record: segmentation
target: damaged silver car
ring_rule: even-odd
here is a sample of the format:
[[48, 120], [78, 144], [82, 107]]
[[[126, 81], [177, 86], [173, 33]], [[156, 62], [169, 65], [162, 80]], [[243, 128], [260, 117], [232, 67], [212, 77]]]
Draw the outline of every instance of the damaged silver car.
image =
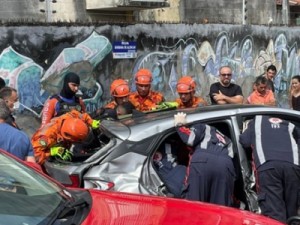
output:
[[[161, 175], [156, 160], [158, 152], [163, 148], [167, 157], [172, 155], [170, 162], [174, 165], [186, 168], [188, 164], [189, 156], [187, 151], [177, 134], [174, 125], [174, 115], [178, 112], [186, 112], [189, 125], [200, 122], [216, 127], [220, 132], [230, 138], [232, 143], [232, 157], [235, 167], [237, 176], [234, 194], [236, 207], [259, 213], [254, 175], [251, 166], [251, 152], [242, 148], [238, 141], [241, 132], [247, 121], [257, 115], [268, 115], [278, 117], [292, 122], [300, 127], [300, 112], [292, 110], [273, 107], [246, 105], [225, 105], [223, 106], [210, 106], [199, 108], [148, 113], [142, 116], [125, 118], [121, 120], [106, 120], [102, 121], [97, 145], [92, 148], [83, 149], [74, 154], [73, 162], [66, 162], [55, 159], [50, 160], [45, 163], [45, 170], [52, 177], [67, 186], [90, 188], [105, 190], [111, 190], [123, 192], [138, 193], [162, 196], [180, 197], [168, 183], [168, 178], [184, 179], [184, 174], [179, 175], [170, 173], [166, 176]], [[170, 144], [177, 148], [176, 155], [167, 150]]]

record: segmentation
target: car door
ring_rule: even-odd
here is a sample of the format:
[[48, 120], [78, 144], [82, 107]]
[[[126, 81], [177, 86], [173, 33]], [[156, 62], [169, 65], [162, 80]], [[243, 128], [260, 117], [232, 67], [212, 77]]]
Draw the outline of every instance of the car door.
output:
[[250, 188], [253, 183], [251, 180], [251, 166], [245, 152], [241, 147], [238, 141], [240, 132], [239, 117], [233, 115], [226, 117], [215, 119], [205, 121], [205, 123], [218, 129], [219, 131], [230, 139], [232, 143], [232, 149], [229, 149], [230, 153], [228, 154], [232, 157], [233, 163], [235, 168], [236, 176], [234, 187], [234, 207], [249, 210], [255, 212], [259, 210], [257, 203], [257, 196], [255, 192]]
[[[158, 195], [165, 196], [178, 197], [171, 188], [180, 180], [182, 180], [181, 171], [182, 168], [179, 168], [178, 165], [187, 167], [189, 159], [189, 152], [184, 146], [174, 127], [159, 136], [150, 158], [144, 167], [141, 183], [154, 193]], [[217, 128], [222, 133], [231, 139], [232, 143], [231, 154], [236, 171], [237, 177], [235, 183], [235, 207], [245, 209], [251, 209], [255, 208], [256, 199], [256, 194], [249, 191], [246, 192], [243, 176], [244, 173], [249, 173], [249, 164], [244, 162], [246, 158], [244, 151], [240, 147], [238, 143], [238, 137], [240, 133], [238, 122], [235, 116], [229, 116], [227, 117], [221, 117], [195, 121], [194, 120], [193, 124], [200, 122]], [[172, 152], [172, 155], [176, 154], [176, 169], [168, 170], [164, 169], [163, 174], [157, 167], [153, 159], [157, 151], [170, 142], [174, 142], [177, 147], [180, 146], [180, 150], [176, 153]], [[170, 173], [175, 178], [171, 179]], [[252, 199], [253, 197], [254, 201], [250, 201], [247, 199]], [[250, 207], [248, 202], [252, 202]], [[167, 157], [167, 153], [163, 154]]]

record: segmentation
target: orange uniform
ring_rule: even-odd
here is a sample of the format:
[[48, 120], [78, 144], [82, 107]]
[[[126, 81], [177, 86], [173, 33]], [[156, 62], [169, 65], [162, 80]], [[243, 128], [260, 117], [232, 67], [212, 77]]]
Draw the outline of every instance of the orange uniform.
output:
[[[85, 105], [82, 99], [75, 97], [79, 100], [75, 100], [72, 104], [64, 103], [63, 102], [64, 98], [62, 98], [62, 101], [59, 101], [59, 96], [55, 97], [53, 97], [46, 101], [46, 102], [43, 108], [42, 114], [42, 118], [41, 127], [50, 122], [50, 120], [54, 117], [61, 115], [67, 111], [71, 111], [72, 109], [73, 108], [78, 110], [79, 112], [83, 113], [87, 112], [86, 111]], [[59, 109], [61, 108], [65, 108], [65, 110]]]
[[56, 146], [61, 146], [69, 149], [72, 143], [64, 141], [60, 133], [60, 130], [64, 120], [67, 118], [78, 118], [84, 121], [86, 124], [91, 125], [93, 120], [87, 113], [81, 113], [73, 109], [72, 111], [61, 116], [53, 118], [50, 122], [46, 124], [37, 131], [32, 137], [31, 141], [33, 146], [35, 159], [36, 159], [37, 163], [42, 164], [44, 163], [46, 159], [50, 157], [50, 148]]
[[109, 109], [114, 109], [119, 105], [115, 102], [117, 101], [112, 101], [110, 102], [104, 106], [104, 108]]
[[[193, 102], [191, 106], [188, 107], [192, 108], [195, 108], [201, 106], [207, 106], [208, 104], [202, 97], [198, 97], [194, 96], [193, 98]], [[178, 104], [178, 108], [187, 108], [187, 106], [184, 105], [180, 98], [177, 98], [176, 101]]]
[[256, 89], [255, 91], [253, 91], [247, 99], [247, 102], [250, 104], [267, 105], [269, 105], [274, 106], [276, 101], [273, 92], [271, 90], [267, 90], [265, 95], [261, 95]]
[[164, 100], [164, 98], [162, 94], [158, 92], [150, 90], [148, 95], [144, 98], [139, 95], [138, 92], [135, 92], [129, 95], [129, 100], [134, 106], [136, 110], [143, 111], [150, 111], [156, 108], [156, 106], [163, 102]]

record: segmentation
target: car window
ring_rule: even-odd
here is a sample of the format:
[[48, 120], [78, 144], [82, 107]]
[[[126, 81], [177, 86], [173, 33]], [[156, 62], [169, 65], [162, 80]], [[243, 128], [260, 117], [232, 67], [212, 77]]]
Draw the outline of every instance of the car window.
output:
[[0, 224], [7, 224], [7, 220], [11, 224], [38, 224], [45, 221], [55, 210], [60, 205], [63, 200], [61, 193], [63, 191], [59, 186], [40, 175], [36, 172], [2, 153], [0, 156], [0, 197], [1, 201], [0, 208]]
[[54, 183], [49, 181], [41, 176], [37, 176], [35, 172], [23, 165], [12, 159], [8, 157], [3, 154], [0, 154], [0, 185], [6, 182], [11, 183], [17, 187], [24, 190], [26, 193], [26, 195], [34, 196], [35, 195], [42, 195], [56, 193], [62, 190]]
[[[88, 137], [85, 141], [81, 143], [77, 143], [72, 145], [71, 149], [73, 153], [72, 162], [82, 162], [88, 159], [96, 153], [101, 150], [111, 142], [112, 138], [108, 137], [105, 132], [94, 131], [90, 133]], [[54, 159], [63, 163], [64, 163], [64, 161], [59, 159], [60, 158], [54, 158]]]
[[189, 151], [192, 149], [182, 142], [181, 139], [175, 130], [163, 137], [159, 145], [156, 149], [152, 157], [152, 164], [156, 172], [161, 180], [165, 185], [165, 189], [163, 189], [163, 193], [168, 196], [171, 197], [181, 198], [183, 187], [184, 180], [186, 175], [186, 169], [189, 162]]
[[[166, 185], [168, 195], [174, 195], [176, 198], [176, 191], [179, 187], [176, 189], [176, 185], [179, 181], [184, 179], [186, 177], [182, 176], [182, 171], [188, 166], [190, 157], [189, 154], [194, 150], [182, 142], [181, 139], [175, 130], [172, 130], [164, 136], [155, 152], [152, 157], [153, 159], [153, 165], [163, 183]], [[237, 139], [236, 138], [232, 127], [232, 123], [230, 119], [221, 119], [219, 120], [215, 120], [205, 121], [204, 123], [210, 126], [214, 127], [223, 135], [229, 138], [231, 142], [228, 149], [232, 158], [236, 172], [236, 180], [234, 186], [234, 192], [235, 206], [240, 208], [241, 202], [244, 204], [243, 209], [248, 208], [242, 175], [240, 161], [236, 143]], [[169, 175], [170, 174], [176, 175], [176, 180], [171, 179]], [[167, 151], [169, 147], [172, 151]]]

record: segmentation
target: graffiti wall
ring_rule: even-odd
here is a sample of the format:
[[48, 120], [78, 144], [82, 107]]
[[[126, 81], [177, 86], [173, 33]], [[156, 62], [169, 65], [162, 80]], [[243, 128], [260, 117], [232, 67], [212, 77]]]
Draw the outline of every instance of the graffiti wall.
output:
[[[166, 24], [138, 24], [134, 25], [105, 25], [97, 27], [92, 26], [46, 27], [33, 26], [7, 27], [0, 27], [0, 45], [1, 49], [0, 62], [0, 76], [5, 79], [6, 84], [17, 89], [19, 94], [20, 106], [17, 117], [21, 122], [20, 126], [33, 132], [38, 126], [42, 108], [48, 97], [59, 92], [61, 88], [64, 75], [69, 71], [76, 72], [81, 78], [80, 90], [90, 113], [110, 101], [109, 86], [113, 79], [122, 77], [129, 81], [132, 91], [136, 90], [132, 79], [136, 71], [140, 68], [149, 68], [153, 74], [152, 88], [164, 93], [166, 99], [171, 101], [177, 97], [176, 90], [176, 82], [182, 75], [190, 75], [194, 77], [197, 83], [197, 94], [209, 100], [208, 95], [210, 84], [218, 80], [218, 68], [223, 65], [230, 65], [233, 70], [233, 81], [241, 86], [245, 97], [251, 92], [254, 79], [265, 72], [266, 67], [274, 63], [278, 71], [275, 82], [278, 106], [287, 108], [288, 91], [291, 77], [299, 73], [299, 52], [298, 47], [300, 32], [294, 28], [251, 26], [223, 25]], [[113, 58], [112, 50], [113, 42], [132, 41], [137, 42], [137, 53], [135, 58]]]

